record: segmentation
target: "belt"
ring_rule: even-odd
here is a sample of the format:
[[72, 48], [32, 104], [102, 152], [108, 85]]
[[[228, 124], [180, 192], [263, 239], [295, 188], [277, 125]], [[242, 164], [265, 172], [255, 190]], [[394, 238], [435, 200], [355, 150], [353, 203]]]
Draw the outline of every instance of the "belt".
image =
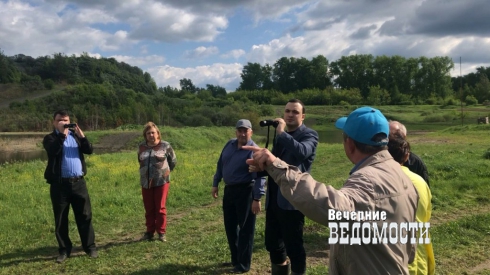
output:
[[225, 184], [225, 187], [237, 187], [235, 188], [241, 187], [245, 187], [254, 186], [254, 182], [246, 182], [244, 183], [239, 183], [229, 184]]
[[65, 181], [71, 183], [76, 183], [80, 180], [83, 179], [83, 176], [79, 176], [77, 177], [72, 177], [66, 178], [62, 178], [62, 181]]

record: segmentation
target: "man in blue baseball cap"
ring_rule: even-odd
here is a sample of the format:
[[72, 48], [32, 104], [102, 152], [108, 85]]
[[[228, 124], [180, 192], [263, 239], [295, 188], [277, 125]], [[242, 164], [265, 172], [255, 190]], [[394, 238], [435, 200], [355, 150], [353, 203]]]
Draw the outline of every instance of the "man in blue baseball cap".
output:
[[[331, 242], [330, 253], [329, 274], [409, 274], [408, 265], [413, 259], [415, 248], [410, 242], [396, 241], [365, 242], [365, 237], [376, 233], [373, 228], [382, 228], [384, 223], [394, 225], [415, 222], [415, 218], [418, 196], [413, 184], [387, 150], [389, 131], [389, 123], [380, 111], [371, 107], [362, 107], [355, 110], [347, 117], [342, 117], [336, 121], [335, 126], [343, 131], [343, 146], [347, 157], [354, 165], [349, 177], [340, 189], [318, 182], [307, 173], [302, 173], [297, 167], [289, 165], [269, 152], [266, 148], [242, 147], [254, 151], [253, 159], [247, 161], [251, 171], [266, 170], [278, 185], [284, 197], [307, 217], [323, 225], [343, 224], [348, 226], [340, 237], [351, 241], [346, 244], [341, 242]], [[360, 213], [369, 214], [370, 219], [353, 218], [352, 213]], [[359, 221], [363, 222], [362, 230], [357, 226], [357, 236], [354, 224]], [[381, 219], [369, 213], [385, 213]], [[341, 215], [332, 215], [332, 211]], [[370, 224], [364, 229], [364, 223]]]

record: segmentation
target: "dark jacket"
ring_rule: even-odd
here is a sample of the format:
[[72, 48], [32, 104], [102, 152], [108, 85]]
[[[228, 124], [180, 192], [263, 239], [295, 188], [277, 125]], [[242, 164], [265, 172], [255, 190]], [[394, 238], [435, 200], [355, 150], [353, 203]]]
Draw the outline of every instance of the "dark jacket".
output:
[[408, 160], [402, 165], [409, 168], [409, 170], [417, 174], [422, 177], [429, 187], [430, 187], [429, 181], [429, 177], [427, 168], [425, 164], [420, 157], [415, 154], [411, 152], [410, 153]]
[[[61, 181], [61, 161], [63, 149], [63, 144], [66, 137], [64, 133], [58, 133], [55, 129], [53, 132], [45, 136], [43, 140], [43, 146], [47, 153], [48, 157], [48, 161], [46, 169], [44, 175], [44, 177], [49, 184]], [[84, 154], [92, 154], [93, 150], [92, 145], [87, 138], [79, 138], [74, 132], [70, 130], [78, 145], [78, 147], [83, 174], [86, 175], [87, 171], [86, 164], [84, 160]]]
[[[299, 128], [295, 130], [292, 134], [284, 132], [276, 137], [272, 151], [274, 155], [289, 164], [298, 167], [301, 172], [310, 172], [312, 164], [316, 155], [316, 150], [318, 143], [318, 133], [302, 124]], [[296, 210], [283, 196], [279, 190], [277, 190], [277, 186], [273, 179], [269, 176], [268, 181], [268, 186], [266, 196], [266, 208], [268, 207], [271, 185], [276, 185], [272, 187], [277, 194], [277, 204], [281, 209], [288, 210]]]

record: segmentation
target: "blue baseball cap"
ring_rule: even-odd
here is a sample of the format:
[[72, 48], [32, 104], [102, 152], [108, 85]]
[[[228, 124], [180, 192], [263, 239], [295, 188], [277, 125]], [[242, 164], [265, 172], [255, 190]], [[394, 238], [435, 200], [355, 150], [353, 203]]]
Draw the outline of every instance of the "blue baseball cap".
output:
[[[347, 117], [342, 117], [337, 120], [335, 124], [336, 128], [340, 129], [352, 139], [360, 143], [373, 146], [380, 146], [388, 144], [389, 128], [389, 122], [380, 111], [367, 105], [366, 107], [362, 107], [355, 110]], [[380, 133], [384, 133], [387, 137], [380, 142], [373, 141], [373, 137]]]

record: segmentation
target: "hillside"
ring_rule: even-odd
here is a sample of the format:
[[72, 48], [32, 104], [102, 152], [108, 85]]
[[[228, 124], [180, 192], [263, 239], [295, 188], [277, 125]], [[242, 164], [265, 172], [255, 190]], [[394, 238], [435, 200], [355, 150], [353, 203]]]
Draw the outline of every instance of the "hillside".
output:
[[48, 90], [37, 90], [32, 92], [30, 91], [25, 91], [20, 85], [12, 84], [0, 84], [0, 109], [8, 108], [12, 102], [17, 102], [21, 103], [27, 100], [33, 100], [47, 96], [54, 92], [62, 89], [61, 84], [59, 88]]

